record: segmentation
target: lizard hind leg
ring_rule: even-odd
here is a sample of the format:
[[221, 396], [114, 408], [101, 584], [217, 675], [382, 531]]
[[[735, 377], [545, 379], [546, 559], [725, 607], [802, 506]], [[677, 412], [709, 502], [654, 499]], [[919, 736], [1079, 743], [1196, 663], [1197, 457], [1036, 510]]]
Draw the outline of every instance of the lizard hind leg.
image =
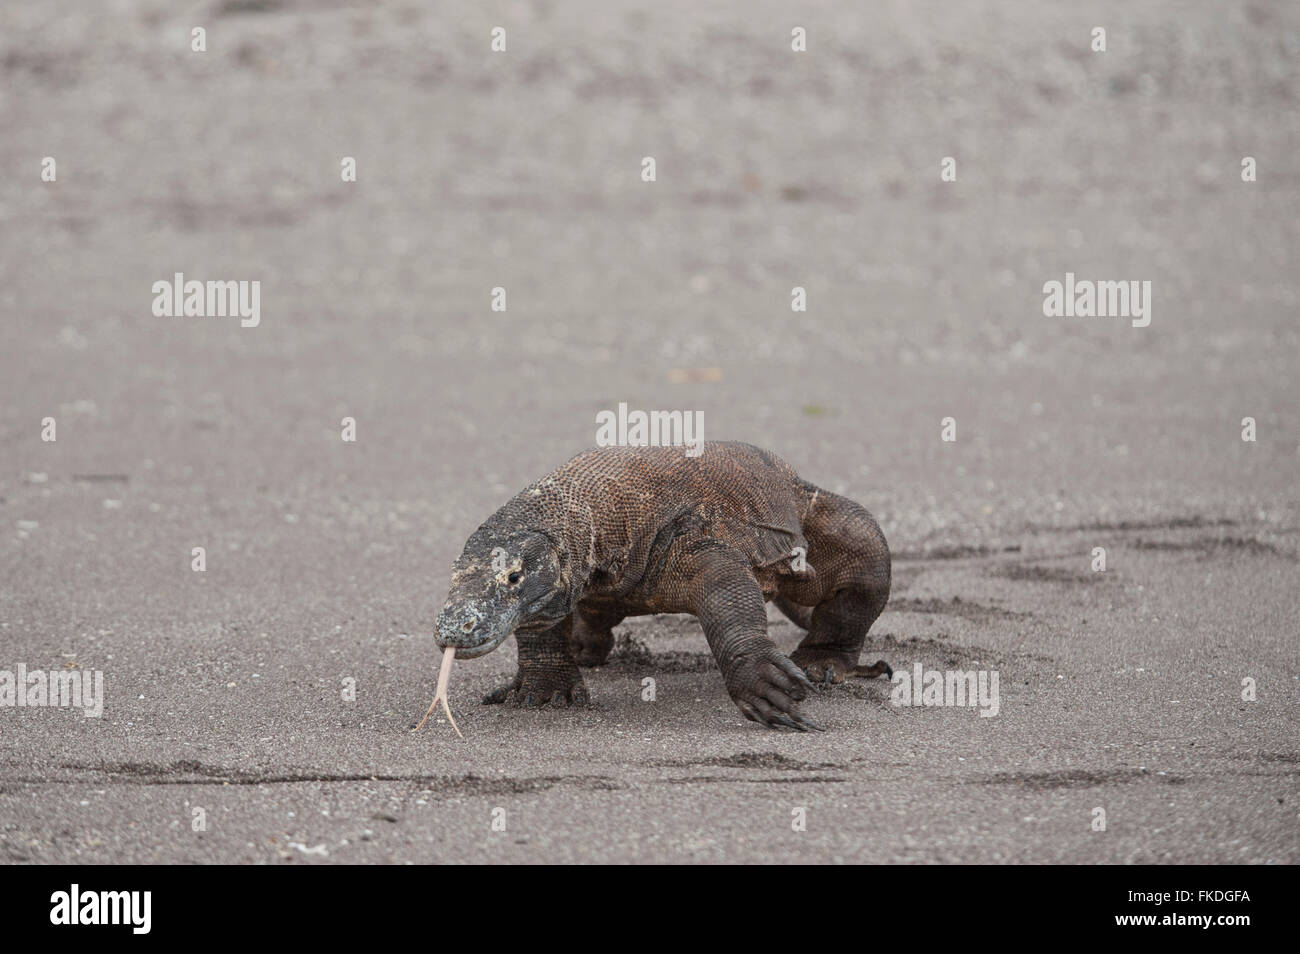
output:
[[588, 609], [581, 607], [573, 615], [572, 628], [568, 638], [573, 657], [579, 667], [597, 667], [605, 664], [614, 646], [615, 641], [613, 627], [621, 623], [624, 617], [620, 614]]
[[[883, 675], [891, 680], [894, 672], [887, 662], [880, 660], [870, 665], [854, 665], [848, 670], [848, 652], [819, 655], [810, 649], [803, 655], [807, 663], [802, 666], [815, 682], [842, 682], [846, 673], [857, 678], [869, 679]], [[778, 594], [773, 600], [778, 609], [793, 623], [806, 631], [811, 629], [814, 608], [799, 605]], [[795, 661], [800, 661], [796, 652]]]
[[862, 507], [849, 499], [819, 490], [802, 526], [809, 541], [809, 562], [815, 561], [818, 574], [825, 582], [824, 596], [812, 610], [807, 634], [790, 657], [816, 683], [837, 684], [852, 676], [871, 678], [882, 675], [892, 678], [892, 669], [883, 660], [869, 666], [859, 666], [859, 657], [868, 631], [884, 609], [890, 593], [891, 561], [887, 543], [875, 519]]
[[791, 659], [805, 671], [813, 683], [839, 684], [849, 677], [872, 678], [882, 675], [892, 679], [892, 669], [883, 659], [869, 666], [859, 666], [859, 657], [868, 630], [883, 608], [884, 600], [869, 591], [842, 590], [814, 608], [812, 623], [808, 633], [791, 655]]

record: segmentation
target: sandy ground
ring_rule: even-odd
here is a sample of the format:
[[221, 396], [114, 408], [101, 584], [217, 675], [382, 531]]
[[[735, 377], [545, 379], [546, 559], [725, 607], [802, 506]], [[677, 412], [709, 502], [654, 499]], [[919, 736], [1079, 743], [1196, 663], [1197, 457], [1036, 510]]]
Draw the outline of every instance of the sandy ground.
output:
[[[1300, 859], [1300, 553], [1297, 288], [1300, 6], [1279, 3], [872, 4], [680, 3], [316, 3], [300, 0], [86, 3], [52, 0], [0, 12], [0, 667], [104, 672], [103, 718], [50, 708], [0, 708], [0, 858], [7, 862], [852, 861], [879, 862], [1294, 862]], [[408, 731], [429, 700], [439, 655], [429, 633], [466, 535], [518, 488], [594, 441], [594, 413], [618, 404], [703, 410], [707, 437], [750, 440], [784, 455], [806, 478], [859, 500], [876, 514], [895, 551], [895, 596], [870, 635], [865, 660], [1000, 672], [1001, 712], [892, 706], [883, 680], [822, 692], [805, 707], [829, 732], [779, 735], [745, 723], [728, 699], [697, 626], [686, 616], [627, 622], [614, 664], [588, 673], [592, 710], [515, 712], [475, 704], [514, 668], [514, 646], [457, 667], [451, 691], [465, 741], [440, 722]], [[1083, 278], [1152, 280], [1152, 323], [1043, 317], [1041, 285], [1070, 271]], [[153, 281], [187, 277], [262, 281], [262, 324], [151, 315]], [[799, 631], [773, 614], [773, 639], [792, 649]], [[206, 26], [208, 52], [188, 51], [190, 27]], [[489, 29], [507, 28], [507, 53], [489, 52]], [[808, 289], [808, 313], [790, 312], [792, 286]], [[788, 49], [794, 25], [808, 29], [808, 53]], [[957, 182], [939, 182], [941, 157], [957, 158]], [[508, 289], [508, 312], [489, 311], [492, 287]], [[358, 182], [340, 181], [341, 157], [357, 158]], [[1095, 25], [1108, 28], [1107, 53], [1088, 49]], [[357, 418], [358, 441], [340, 441], [341, 417]], [[57, 182], [40, 181], [41, 157], [56, 157]], [[657, 182], [640, 181], [641, 157], [656, 157]], [[1240, 181], [1245, 155], [1257, 158], [1258, 182]], [[207, 572], [191, 572], [193, 546], [207, 548]], [[39, 439], [44, 416], [57, 418], [57, 442]], [[957, 442], [939, 440], [945, 416], [957, 418]], [[1107, 571], [1090, 570], [1093, 547], [1107, 548]], [[1240, 440], [1244, 416], [1257, 420], [1258, 441]]]

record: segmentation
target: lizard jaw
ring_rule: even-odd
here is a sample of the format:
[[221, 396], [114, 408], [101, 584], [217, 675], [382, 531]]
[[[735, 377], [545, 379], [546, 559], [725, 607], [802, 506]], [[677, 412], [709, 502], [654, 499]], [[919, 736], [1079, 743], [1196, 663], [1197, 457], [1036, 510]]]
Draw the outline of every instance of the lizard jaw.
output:
[[506, 630], [500, 634], [474, 645], [469, 646], [454, 642], [444, 642], [440, 637], [436, 638], [440, 647], [455, 646], [458, 658], [465, 659], [477, 658], [488, 654], [500, 646], [510, 634], [511, 630]]

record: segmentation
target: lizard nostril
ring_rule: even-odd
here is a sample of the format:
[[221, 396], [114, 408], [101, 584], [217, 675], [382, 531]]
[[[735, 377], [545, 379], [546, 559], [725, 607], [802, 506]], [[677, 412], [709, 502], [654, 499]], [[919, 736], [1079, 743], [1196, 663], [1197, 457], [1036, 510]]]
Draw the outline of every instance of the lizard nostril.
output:
[[465, 620], [460, 627], [462, 632], [469, 633], [475, 629], [476, 624], [476, 620], [472, 617]]

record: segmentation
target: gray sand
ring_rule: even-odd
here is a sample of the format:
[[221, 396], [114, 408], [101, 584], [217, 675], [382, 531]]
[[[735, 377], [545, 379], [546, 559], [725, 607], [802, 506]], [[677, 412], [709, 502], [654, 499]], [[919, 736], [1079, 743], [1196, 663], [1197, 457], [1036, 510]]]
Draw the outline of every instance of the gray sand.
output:
[[[1294, 862], [1300, 859], [1297, 286], [1300, 6], [1282, 3], [874, 4], [717, 3], [423, 3], [118, 1], [110, 17], [82, 2], [52, 0], [0, 12], [0, 668], [103, 670], [103, 718], [49, 708], [0, 708], [0, 860], [11, 862], [848, 861], [887, 862]], [[440, 721], [409, 731], [430, 700], [439, 654], [429, 633], [464, 538], [513, 492], [593, 441], [595, 412], [618, 404], [704, 411], [708, 438], [751, 440], [874, 511], [895, 550], [895, 595], [870, 635], [864, 661], [1000, 673], [1001, 712], [892, 706], [883, 679], [822, 692], [804, 706], [829, 732], [779, 735], [744, 722], [726, 694], [697, 625], [686, 616], [627, 621], [616, 663], [588, 674], [592, 710], [525, 712], [479, 707], [478, 697], [514, 671], [514, 646], [455, 667], [450, 694], [465, 741]], [[1044, 318], [1042, 285], [1065, 276], [1153, 282], [1152, 321]], [[261, 320], [153, 317], [150, 286], [180, 270], [190, 278], [261, 281]], [[792, 650], [799, 632], [773, 611], [772, 638]], [[208, 53], [188, 52], [189, 28], [207, 26]], [[792, 26], [807, 27], [808, 53], [789, 51]], [[507, 53], [488, 51], [494, 25], [508, 29]], [[939, 182], [941, 157], [957, 158], [958, 181]], [[1088, 49], [1094, 25], [1108, 28], [1108, 52]], [[340, 182], [341, 157], [357, 158], [358, 182]], [[794, 285], [808, 289], [808, 313], [789, 310]], [[58, 182], [40, 181], [41, 157], [57, 158]], [[1241, 182], [1241, 157], [1257, 158], [1258, 182]], [[508, 289], [508, 312], [488, 309], [494, 286]], [[640, 181], [641, 157], [656, 157], [657, 182]], [[342, 417], [356, 417], [358, 441], [339, 440]], [[940, 441], [940, 419], [956, 417], [957, 441]], [[57, 442], [39, 439], [43, 417], [57, 418]], [[191, 572], [193, 546], [206, 547], [207, 572]], [[1089, 569], [1093, 547], [1107, 548], [1106, 572]]]

